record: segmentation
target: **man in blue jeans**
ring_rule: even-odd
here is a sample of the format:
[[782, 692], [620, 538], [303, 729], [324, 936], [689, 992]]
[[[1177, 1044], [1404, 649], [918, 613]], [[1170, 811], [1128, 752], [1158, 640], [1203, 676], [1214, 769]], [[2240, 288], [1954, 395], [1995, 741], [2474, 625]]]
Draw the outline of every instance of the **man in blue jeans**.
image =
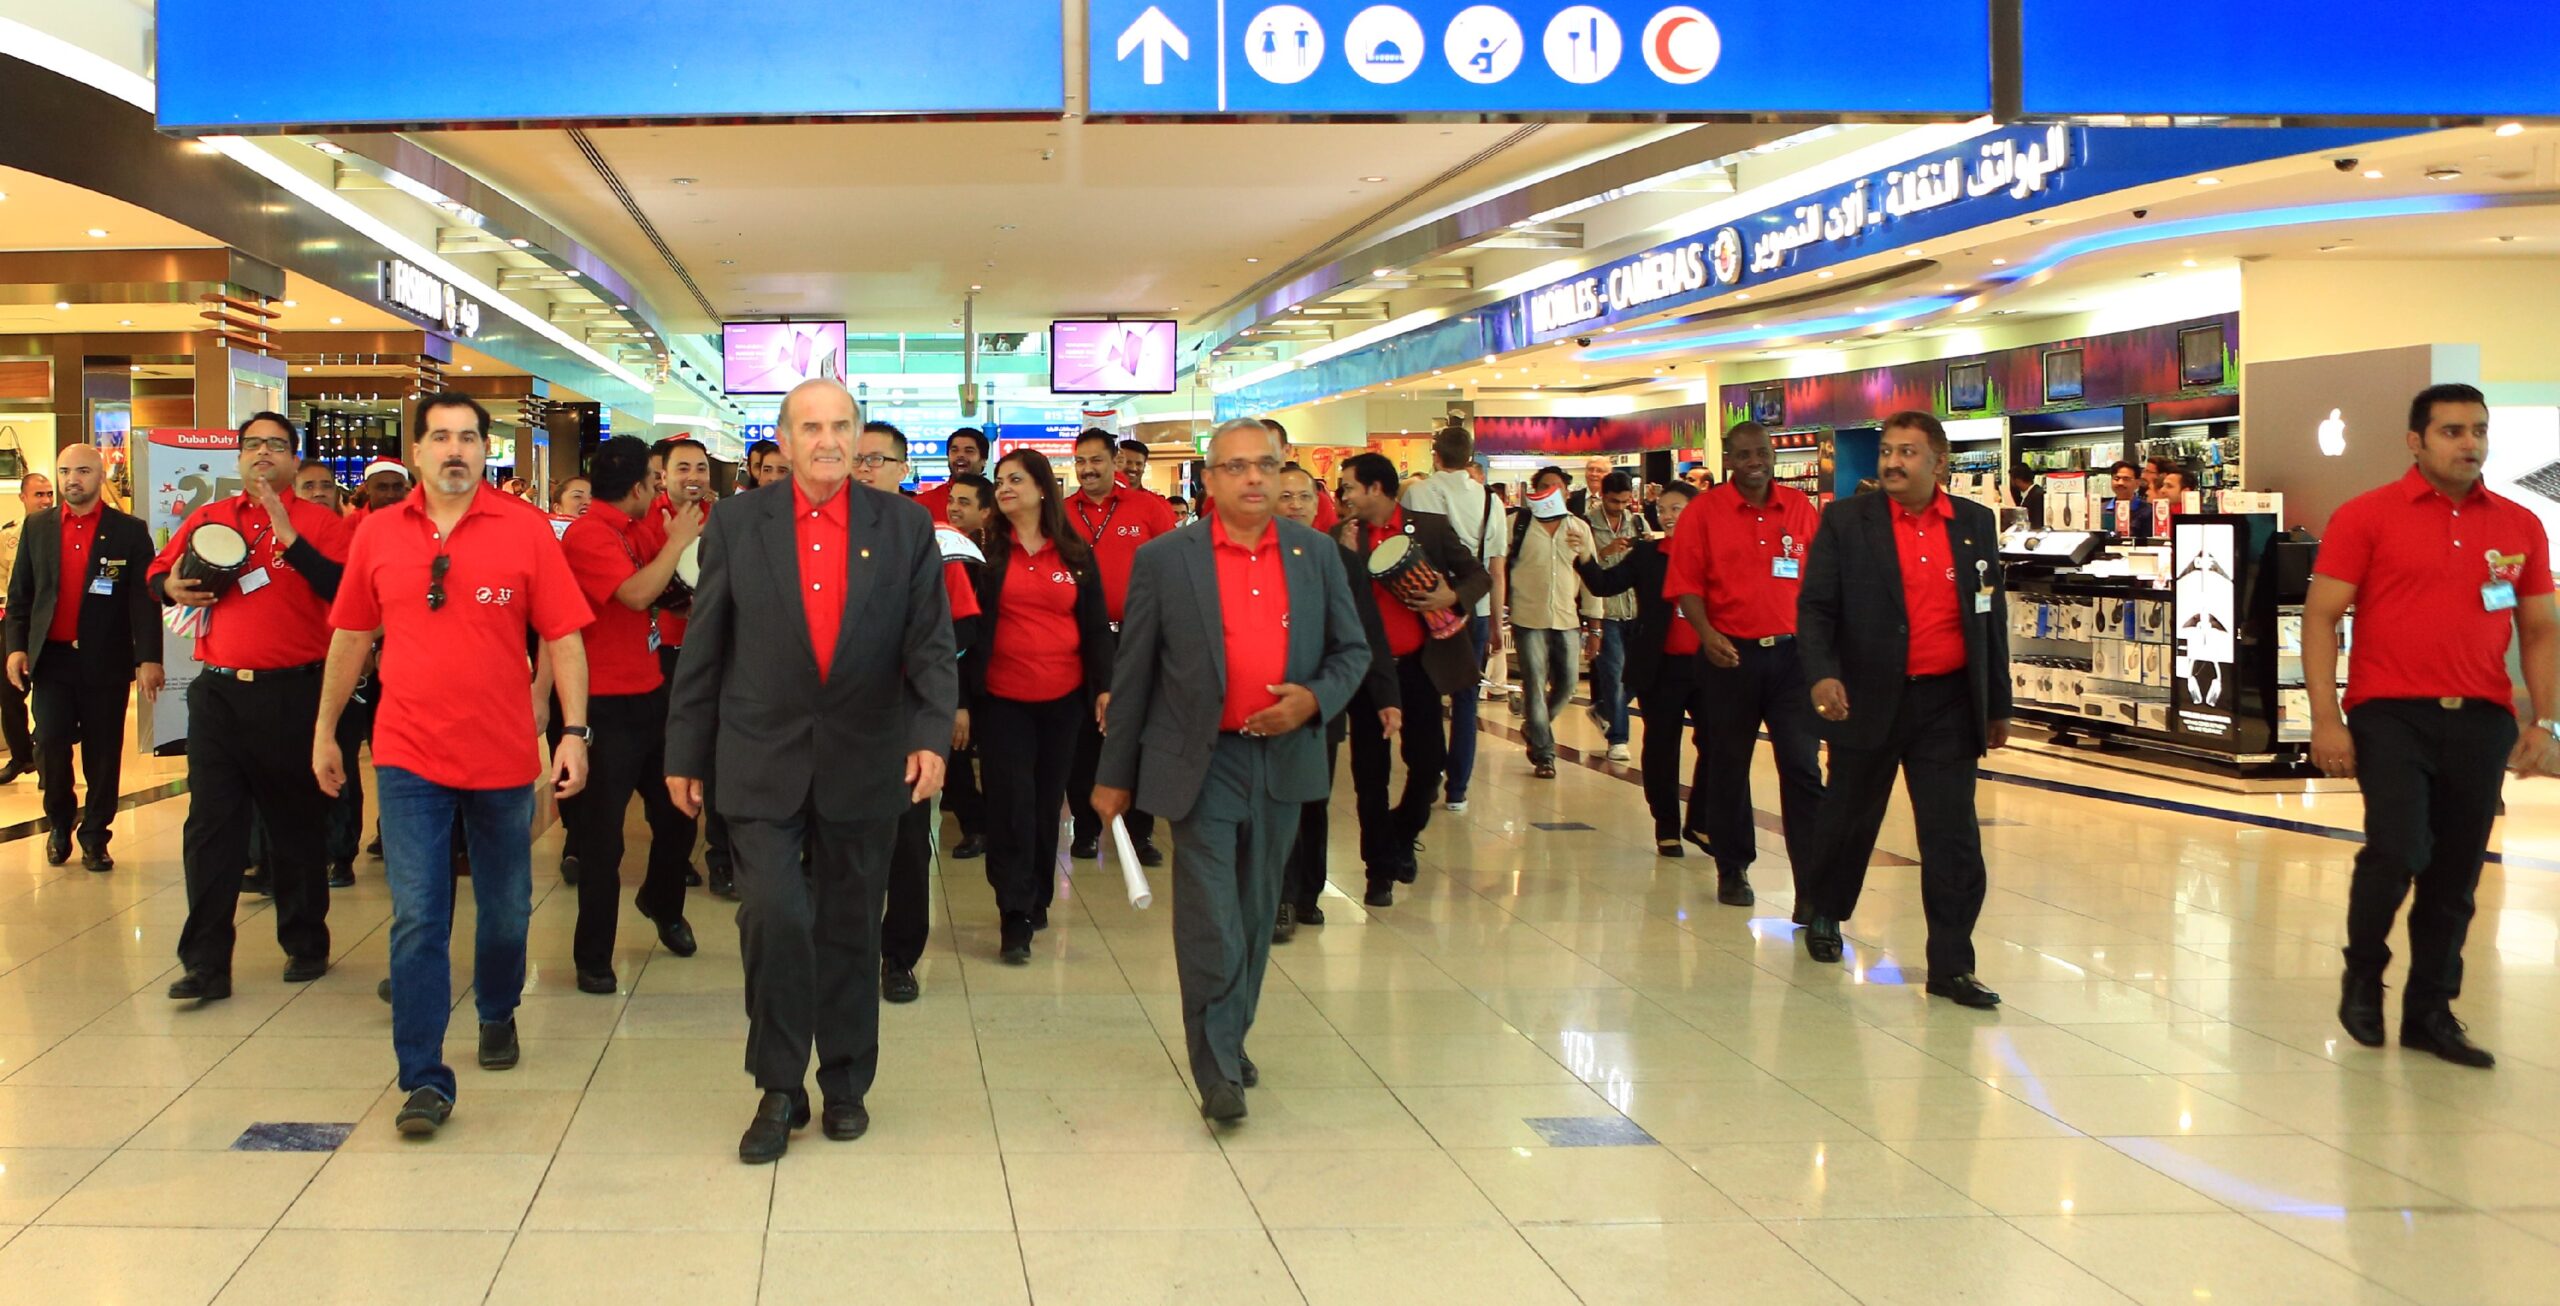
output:
[[[1610, 761], [1629, 762], [1630, 715], [1624, 673], [1627, 645], [1636, 626], [1638, 595], [1629, 592], [1602, 600], [1596, 646], [1590, 649], [1592, 713], [1604, 733]], [[1601, 481], [1599, 499], [1591, 504], [1587, 516], [1602, 568], [1625, 564], [1634, 543], [1650, 537], [1634, 482], [1625, 471], [1609, 471]]]
[[[560, 798], [578, 793], [587, 776], [587, 667], [579, 632], [592, 618], [545, 514], [485, 484], [488, 414], [475, 399], [447, 391], [420, 401], [412, 440], [421, 493], [367, 517], [353, 541], [330, 617], [333, 627], [311, 754], [320, 787], [334, 797], [347, 781], [336, 730], [377, 634], [383, 638], [383, 685], [373, 742], [388, 884], [394, 899], [390, 983], [400, 1087], [409, 1094], [394, 1123], [403, 1135], [431, 1136], [451, 1114], [457, 1080], [441, 1054], [450, 1013], [451, 841], [458, 817], [471, 853], [477, 916], [474, 990], [479, 1014], [479, 1064], [490, 1071], [511, 1068], [520, 1056], [513, 1016], [524, 984], [535, 782], [544, 779], [532, 704], [555, 689], [563, 725], [548, 777]], [[551, 685], [541, 687], [526, 653], [529, 632], [539, 638]]]

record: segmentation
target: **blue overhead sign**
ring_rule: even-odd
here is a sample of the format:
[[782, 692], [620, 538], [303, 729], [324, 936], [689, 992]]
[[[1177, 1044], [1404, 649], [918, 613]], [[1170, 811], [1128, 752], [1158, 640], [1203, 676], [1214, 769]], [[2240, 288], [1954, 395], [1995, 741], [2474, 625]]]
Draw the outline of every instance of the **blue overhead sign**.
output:
[[587, 0], [446, 0], [423, 8], [406, 0], [161, 0], [157, 7], [159, 123], [165, 129], [207, 132], [525, 122], [861, 115], [1055, 114], [1064, 108], [1064, 8], [1054, 0], [938, 0], [926, 5], [859, 0], [631, 0], [604, 7]]
[[[2134, 114], [2399, 118], [2560, 115], [2560, 4], [2550, 0], [2469, 0], [2414, 7], [2398, 0], [2265, 0], [2216, 14], [2133, 8], [2118, 0], [2022, 0], [2021, 107], [2033, 115]], [[2443, 52], [2444, 67], [2433, 66], [2430, 52]]]
[[[1417, 0], [1378, 5], [1357, 0], [1090, 0], [1087, 48], [1091, 113], [1106, 116], [1189, 115], [1636, 114], [1975, 115], [1990, 109], [1989, 5], [1982, 0], [1838, 0], [1816, 7], [1779, 0], [1710, 0], [1706, 3]], [[1890, 52], [1890, 58], [1860, 58], [1860, 51]]]

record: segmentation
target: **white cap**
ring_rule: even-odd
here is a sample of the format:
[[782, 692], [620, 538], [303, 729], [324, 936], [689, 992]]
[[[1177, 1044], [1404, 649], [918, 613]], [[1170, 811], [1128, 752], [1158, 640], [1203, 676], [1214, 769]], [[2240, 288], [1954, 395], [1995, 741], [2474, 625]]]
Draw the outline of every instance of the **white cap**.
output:
[[410, 478], [408, 469], [399, 461], [387, 458], [379, 458], [369, 463], [364, 469], [362, 480], [368, 480], [374, 475], [387, 472], [397, 475], [406, 483]]

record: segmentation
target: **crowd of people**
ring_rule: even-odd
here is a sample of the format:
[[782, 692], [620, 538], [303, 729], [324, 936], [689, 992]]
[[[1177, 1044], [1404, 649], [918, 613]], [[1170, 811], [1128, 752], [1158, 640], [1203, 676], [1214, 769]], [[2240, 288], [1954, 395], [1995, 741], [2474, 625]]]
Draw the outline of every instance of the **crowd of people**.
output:
[[[1323, 485], [1275, 421], [1229, 420], [1208, 441], [1197, 508], [1144, 489], [1145, 446], [1086, 430], [1067, 469], [964, 428], [947, 437], [948, 479], [911, 497], [907, 434], [864, 416], [843, 385], [815, 380], [792, 391], [725, 498], [700, 441], [608, 438], [538, 506], [489, 482], [489, 413], [461, 393], [419, 402], [409, 461], [371, 464], [350, 503], [279, 413], [239, 427], [239, 493], [197, 507], [158, 549], [142, 522], [104, 503], [99, 451], [74, 444], [20, 490], [30, 515], [3, 537], [12, 776], [31, 752], [44, 783], [48, 861], [107, 872], [128, 698], [161, 691], [163, 628], [192, 635], [182, 970], [168, 997], [199, 1005], [229, 997], [241, 893], [270, 894], [288, 983], [327, 973], [329, 888], [352, 883], [368, 749], [393, 916], [388, 1002], [407, 1134], [433, 1135], [453, 1110], [457, 1079], [445, 1060], [455, 895], [470, 883], [478, 1065], [516, 1065], [534, 835], [557, 808], [580, 991], [613, 994], [627, 816], [636, 797], [649, 834], [632, 901], [670, 955], [695, 955], [688, 889], [737, 902], [756, 1105], [739, 1156], [770, 1162], [814, 1119], [830, 1139], [860, 1138], [879, 1055], [879, 1005], [917, 999], [942, 806], [993, 890], [1000, 962], [1029, 963], [1066, 858], [1092, 859], [1119, 831], [1143, 867], [1166, 865], [1187, 1051], [1207, 1118], [1240, 1120], [1259, 1074], [1245, 1050], [1271, 948], [1323, 923], [1335, 768], [1348, 739], [1362, 903], [1387, 910], [1416, 878], [1433, 811], [1466, 811], [1489, 657], [1515, 655], [1530, 779], [1558, 775], [1556, 724], [1583, 682], [1608, 766], [1637, 765], [1659, 857], [1711, 860], [1721, 904], [1755, 904], [1754, 750], [1769, 737], [1795, 917], [1813, 962], [1839, 962], [1897, 775], [1912, 795], [1927, 932], [1927, 993], [1978, 1009], [2001, 1001], [1975, 974], [1972, 934], [1988, 885], [1974, 802], [1978, 758], [2009, 739], [2006, 598], [1994, 511], [1943, 491], [1948, 436], [1926, 412], [1885, 421], [1875, 492], [1822, 507], [1777, 480], [1770, 433], [1745, 421], [1722, 436], [1723, 476], [1641, 487], [1607, 462], [1540, 469], [1513, 510], [1457, 422], [1436, 432], [1426, 475], [1362, 451]], [[2520, 627], [2533, 703], [2560, 693], [2547, 547], [2533, 516], [2478, 487], [2487, 409], [2459, 387], [2419, 397], [2409, 478], [2342, 509], [2313, 594], [2314, 627], [2356, 603], [2367, 619], [2345, 700], [2314, 694], [2318, 765], [2364, 779], [2374, 837], [2359, 855], [2341, 1017], [2360, 1042], [2380, 1042], [2382, 939], [2411, 884], [2419, 893], [2403, 1043], [2486, 1066], [2449, 1011], [2500, 771], [2560, 771], [2559, 726], [2519, 732], [2503, 679], [2507, 637]], [[2476, 497], [2489, 581], [2407, 542]], [[2334, 666], [2335, 641], [2306, 637], [2314, 685]]]

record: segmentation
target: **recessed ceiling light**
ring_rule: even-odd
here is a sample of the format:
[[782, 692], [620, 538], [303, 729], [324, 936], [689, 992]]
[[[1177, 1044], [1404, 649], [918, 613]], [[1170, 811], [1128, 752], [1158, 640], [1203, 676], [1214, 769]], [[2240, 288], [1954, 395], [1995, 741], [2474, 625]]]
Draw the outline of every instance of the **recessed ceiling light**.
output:
[[2447, 166], [2428, 169], [2424, 175], [2428, 180], [2442, 182], [2459, 179], [2462, 175], [2461, 169]]
[[110, 233], [106, 228], [89, 228], [86, 233], [90, 238], [99, 239], [108, 237]]
[[143, 370], [142, 365], [136, 364], [130, 366], [130, 371], [137, 374]]
[[72, 305], [67, 301], [55, 301], [54, 308], [58, 311], [67, 311]]
[[474, 369], [472, 365], [465, 364], [461, 366], [461, 371], [466, 372], [472, 372]]
[[1361, 182], [1374, 184], [1387, 182], [1388, 178], [1382, 175], [1367, 175], [1360, 178]]
[[2520, 134], [2524, 129], [2520, 122], [2510, 122], [2499, 125], [2493, 133], [2500, 137], [2509, 137]]
[[2208, 175], [2196, 178], [2194, 183], [2200, 186], [2211, 186], [2220, 184], [2220, 177]]
[[1486, 355], [1482, 360], [1484, 364], [1489, 366], [1496, 361], [1496, 356], [1492, 355]]
[[342, 325], [345, 320], [341, 317], [333, 316], [328, 319], [329, 325]]
[[507, 242], [513, 247], [519, 249], [529, 248], [531, 242], [525, 238], [517, 237], [519, 238], [512, 238]]
[[2385, 174], [2381, 169], [2367, 169], [2361, 175], [2366, 179], [2378, 180], [2383, 178]]
[[1372, 276], [1376, 278], [1382, 278], [1387, 277], [1393, 274], [1393, 269], [1384, 267], [1381, 267], [1372, 269]]
[[311, 366], [306, 365], [302, 370], [307, 374], [314, 372], [315, 369]]
[[1826, 280], [1833, 279], [1834, 273], [1826, 270], [1817, 273], [1817, 280]]
[[1942, 283], [1942, 291], [1952, 291], [1958, 288], [1957, 283]]
[[2005, 266], [2008, 261], [2004, 258], [1995, 257], [1991, 260], [1992, 266]]
[[1748, 301], [1751, 297], [1749, 293], [1743, 292], [1736, 295], [1737, 301]]
[[626, 303], [615, 303], [614, 308], [618, 311], [628, 311], [629, 307]]
[[2182, 267], [2193, 268], [2198, 266], [2198, 260], [2191, 258], [2182, 261]]
[[341, 156], [347, 153], [345, 149], [331, 141], [323, 140], [317, 140], [312, 143], [313, 148], [325, 154], [336, 156]]
[[689, 176], [671, 177], [672, 184], [679, 186], [690, 186], [696, 184], [697, 179]]
[[1260, 258], [1253, 256], [1248, 256], [1243, 260], [1249, 264], [1259, 264]]
[[737, 262], [733, 257], [719, 260], [720, 266], [733, 266]]
[[1917, 248], [1911, 248], [1904, 251], [1906, 257], [1916, 258], [1924, 256], [1924, 250]]
[[129, 319], [120, 319], [118, 324], [119, 326], [128, 327], [134, 325], [133, 320]]

